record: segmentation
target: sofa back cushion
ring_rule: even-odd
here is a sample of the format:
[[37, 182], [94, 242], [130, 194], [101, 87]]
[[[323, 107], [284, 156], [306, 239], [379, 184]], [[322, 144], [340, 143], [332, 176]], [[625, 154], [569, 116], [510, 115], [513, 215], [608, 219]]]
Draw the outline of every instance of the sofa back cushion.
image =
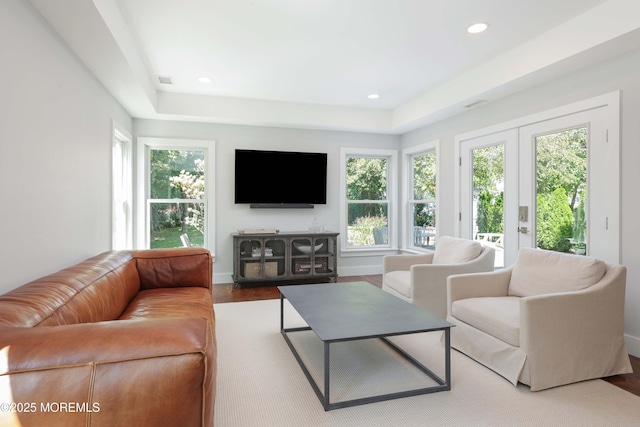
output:
[[469, 262], [477, 258], [482, 251], [482, 247], [481, 242], [445, 236], [441, 236], [437, 241], [436, 249], [434, 254], [432, 264], [457, 264]]
[[134, 251], [133, 253], [140, 279], [140, 290], [174, 287], [201, 287], [211, 289], [212, 283], [212, 260], [210, 252], [206, 249], [198, 247], [191, 247], [187, 248], [164, 248]]
[[606, 271], [606, 264], [602, 261], [595, 258], [530, 248], [523, 248], [518, 253], [517, 259], [513, 266], [509, 287], [509, 295], [523, 297], [549, 293], [554, 293], [575, 291], [587, 288], [598, 282], [604, 275]]
[[139, 279], [136, 267], [128, 251], [107, 252], [60, 271], [33, 281], [0, 296], [0, 325], [21, 327], [48, 326], [94, 322], [116, 319], [124, 310], [128, 304], [139, 291]]

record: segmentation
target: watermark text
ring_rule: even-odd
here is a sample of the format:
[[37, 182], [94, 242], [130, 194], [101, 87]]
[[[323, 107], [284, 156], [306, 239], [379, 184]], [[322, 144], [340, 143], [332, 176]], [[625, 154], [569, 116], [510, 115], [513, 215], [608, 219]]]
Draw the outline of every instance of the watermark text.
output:
[[31, 413], [41, 412], [42, 413], [95, 413], [100, 412], [100, 402], [0, 402], [0, 412]]

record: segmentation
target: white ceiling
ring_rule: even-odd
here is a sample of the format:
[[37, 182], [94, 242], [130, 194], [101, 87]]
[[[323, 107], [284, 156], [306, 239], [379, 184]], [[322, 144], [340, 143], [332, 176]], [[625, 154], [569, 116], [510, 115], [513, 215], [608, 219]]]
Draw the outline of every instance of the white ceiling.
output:
[[[489, 102], [570, 71], [640, 47], [640, 2], [633, 0], [159, 0], [30, 0], [80, 59], [134, 117], [277, 126], [401, 133], [467, 110], [465, 106], [481, 99]], [[486, 22], [490, 25], [486, 33], [471, 35], [465, 29], [474, 22]], [[173, 85], [160, 84], [157, 76], [171, 77]], [[213, 79], [208, 85], [197, 82], [202, 75]], [[367, 99], [369, 93], [379, 93], [380, 99]]]

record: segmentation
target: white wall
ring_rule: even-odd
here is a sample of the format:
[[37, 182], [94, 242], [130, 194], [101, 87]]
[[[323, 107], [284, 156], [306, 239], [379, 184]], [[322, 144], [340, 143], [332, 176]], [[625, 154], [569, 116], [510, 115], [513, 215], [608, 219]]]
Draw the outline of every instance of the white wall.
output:
[[0, 5], [0, 87], [0, 225], [0, 294], [33, 279], [73, 264], [85, 258], [110, 249], [111, 241], [111, 163], [112, 119], [129, 131], [133, 127], [131, 118], [69, 51], [27, 1], [1, 0]]
[[[216, 248], [210, 248], [215, 255], [214, 283], [230, 283], [233, 266], [231, 233], [243, 228], [274, 228], [284, 231], [306, 231], [315, 217], [327, 230], [339, 232], [340, 220], [339, 175], [340, 147], [380, 148], [397, 149], [400, 144], [400, 136], [344, 132], [321, 131], [283, 128], [242, 126], [134, 119], [134, 137], [153, 137], [214, 140], [216, 145], [216, 177], [215, 221], [216, 231]], [[234, 205], [234, 153], [235, 148], [294, 151], [324, 152], [328, 154], [327, 189], [327, 205], [315, 205], [315, 209], [250, 209], [248, 205]], [[345, 276], [367, 274], [380, 274], [382, 270], [381, 256], [346, 257], [338, 259], [338, 274]], [[271, 183], [268, 176], [256, 176], [256, 182], [265, 185], [282, 185], [297, 184], [302, 177], [291, 177], [291, 181], [286, 183]]]
[[638, 219], [640, 210], [640, 196], [637, 190], [637, 184], [640, 180], [640, 122], [639, 118], [640, 108], [640, 51], [635, 51], [610, 61], [588, 68], [518, 94], [474, 108], [463, 114], [402, 136], [402, 147], [406, 147], [439, 138], [441, 142], [441, 160], [445, 166], [441, 169], [440, 184], [440, 212], [451, 212], [449, 216], [439, 218], [439, 232], [443, 234], [454, 234], [457, 223], [454, 210], [454, 174], [455, 170], [454, 139], [456, 135], [471, 131], [617, 90], [621, 90], [621, 169], [610, 173], [621, 173], [621, 263], [628, 267], [625, 315], [625, 330], [629, 353], [640, 357], [640, 268], [640, 245], [636, 245], [640, 237], [640, 223]]

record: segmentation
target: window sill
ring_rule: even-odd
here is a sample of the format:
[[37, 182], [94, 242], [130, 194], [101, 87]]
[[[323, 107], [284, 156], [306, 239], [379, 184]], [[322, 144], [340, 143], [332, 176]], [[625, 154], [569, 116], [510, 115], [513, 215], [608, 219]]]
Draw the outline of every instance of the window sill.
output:
[[427, 254], [432, 253], [435, 251], [431, 249], [406, 248], [401, 248], [403, 249], [399, 249], [400, 252], [412, 254]]
[[340, 255], [342, 258], [355, 257], [376, 256], [393, 255], [398, 254], [399, 250], [398, 248], [385, 247], [383, 248], [364, 248], [345, 250], [340, 250]]

